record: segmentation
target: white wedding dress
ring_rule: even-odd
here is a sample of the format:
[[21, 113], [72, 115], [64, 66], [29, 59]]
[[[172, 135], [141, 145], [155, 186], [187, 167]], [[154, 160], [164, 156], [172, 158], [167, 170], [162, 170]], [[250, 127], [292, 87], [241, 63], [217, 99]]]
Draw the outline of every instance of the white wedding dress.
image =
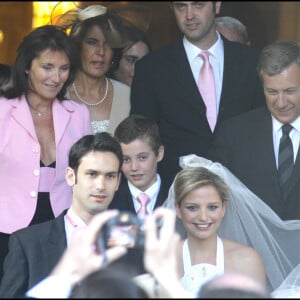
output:
[[183, 259], [184, 275], [181, 279], [182, 285], [196, 297], [200, 290], [202, 285], [209, 280], [216, 276], [224, 273], [224, 254], [223, 243], [221, 238], [217, 237], [216, 265], [205, 263], [201, 263], [194, 265], [191, 264], [190, 254], [187, 240], [184, 241], [183, 246]]
[[[205, 167], [222, 178], [228, 186], [230, 190], [225, 216], [219, 229], [218, 235], [255, 248], [262, 257], [266, 271], [269, 291], [273, 293], [274, 297], [291, 297], [291, 295], [299, 295], [300, 279], [300, 220], [293, 220], [283, 221], [279, 217], [268, 205], [252, 192], [236, 177], [225, 167], [219, 163], [216, 163], [202, 157], [193, 154], [180, 157], [179, 163], [182, 168], [191, 167]], [[164, 204], [164, 206], [174, 209], [174, 194], [173, 185], [170, 188], [168, 197]], [[176, 228], [182, 236], [184, 234], [184, 228], [179, 218], [177, 220]]]

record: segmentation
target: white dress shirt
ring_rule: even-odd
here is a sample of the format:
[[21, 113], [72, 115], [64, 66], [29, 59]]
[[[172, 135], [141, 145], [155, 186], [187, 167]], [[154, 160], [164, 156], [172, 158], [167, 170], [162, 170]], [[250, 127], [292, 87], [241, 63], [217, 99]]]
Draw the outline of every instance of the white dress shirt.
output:
[[[276, 161], [276, 165], [278, 169], [278, 155], [279, 149], [280, 139], [282, 135], [282, 130], [281, 128], [283, 124], [276, 119], [272, 116], [273, 136], [274, 153]], [[295, 163], [298, 151], [300, 139], [300, 117], [298, 117], [298, 118], [291, 123], [289, 124], [293, 126], [293, 128], [290, 132], [289, 135], [291, 139], [293, 146], [294, 161]]]
[[142, 191], [140, 190], [131, 183], [128, 180], [128, 185], [132, 198], [136, 213], [139, 209], [140, 209], [141, 205], [139, 201], [137, 200], [137, 196], [141, 193], [145, 193], [150, 197], [150, 201], [147, 206], [148, 213], [153, 211], [160, 188], [161, 184], [161, 179], [159, 174], [157, 174], [157, 179], [154, 184], [149, 187], [146, 191]]
[[[212, 66], [215, 78], [216, 91], [217, 101], [217, 110], [219, 110], [220, 99], [222, 90], [223, 77], [224, 63], [224, 48], [223, 41], [219, 33], [217, 31], [218, 38], [215, 44], [210, 48], [206, 50], [212, 54], [209, 56], [209, 60]], [[199, 54], [203, 49], [198, 48], [198, 47], [191, 43], [184, 37], [183, 39], [183, 43], [187, 56], [194, 78], [197, 85], [198, 86], [199, 75], [201, 67], [202, 67], [203, 61]]]

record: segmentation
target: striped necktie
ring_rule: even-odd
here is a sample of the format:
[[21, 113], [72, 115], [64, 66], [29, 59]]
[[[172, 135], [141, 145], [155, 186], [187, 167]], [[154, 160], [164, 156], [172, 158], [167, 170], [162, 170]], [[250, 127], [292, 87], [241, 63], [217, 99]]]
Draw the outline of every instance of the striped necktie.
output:
[[293, 172], [294, 164], [293, 147], [292, 142], [289, 136], [289, 134], [293, 127], [289, 124], [284, 124], [282, 127], [282, 136], [280, 140], [278, 159], [278, 173], [280, 186], [283, 197], [285, 200], [287, 190], [288, 188], [289, 181]]

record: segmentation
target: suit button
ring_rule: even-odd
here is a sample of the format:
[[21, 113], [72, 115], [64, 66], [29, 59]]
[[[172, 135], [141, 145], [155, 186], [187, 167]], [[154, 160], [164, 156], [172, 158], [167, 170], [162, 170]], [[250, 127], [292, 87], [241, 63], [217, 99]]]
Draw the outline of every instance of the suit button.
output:
[[40, 173], [39, 170], [34, 170], [33, 174], [36, 176], [39, 176]]
[[35, 191], [31, 191], [30, 194], [30, 195], [32, 198], [36, 197], [36, 192]]

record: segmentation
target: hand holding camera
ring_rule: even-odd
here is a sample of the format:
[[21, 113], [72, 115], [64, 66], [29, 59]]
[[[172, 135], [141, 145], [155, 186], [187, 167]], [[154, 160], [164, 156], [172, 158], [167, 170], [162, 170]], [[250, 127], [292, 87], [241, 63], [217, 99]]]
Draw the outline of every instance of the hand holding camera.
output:
[[[98, 243], [98, 247], [100, 251], [106, 249], [117, 246], [124, 246], [128, 248], [144, 248], [145, 239], [145, 235], [144, 220], [138, 217], [134, 214], [130, 212], [121, 212], [117, 215], [106, 222], [103, 227], [99, 234]], [[156, 222], [156, 227], [157, 235], [162, 225], [162, 219], [157, 217]]]
[[119, 211], [113, 210], [108, 210], [96, 215], [87, 226], [76, 231], [68, 248], [65, 250], [63, 255], [53, 270], [51, 275], [64, 276], [68, 278], [70, 283], [74, 284], [90, 273], [95, 271], [109, 263], [123, 256], [128, 250], [124, 247], [114, 247], [106, 251], [104, 256], [95, 246], [98, 236], [99, 228], [102, 228], [106, 222], [117, 215]]

